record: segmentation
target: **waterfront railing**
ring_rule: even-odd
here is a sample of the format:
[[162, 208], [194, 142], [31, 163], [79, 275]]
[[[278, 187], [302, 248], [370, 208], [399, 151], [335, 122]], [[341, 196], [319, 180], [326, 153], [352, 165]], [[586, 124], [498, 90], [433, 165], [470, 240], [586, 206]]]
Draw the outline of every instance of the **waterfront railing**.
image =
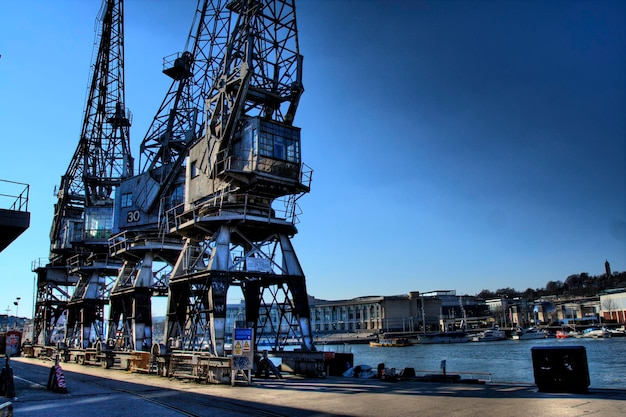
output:
[[[11, 194], [0, 193], [0, 208], [5, 208], [4, 202], [8, 200], [9, 204], [7, 208], [12, 211], [21, 211], [26, 212], [28, 211], [29, 193], [30, 186], [27, 184], [11, 181], [0, 179], [1, 183], [10, 184], [6, 187], [13, 189], [17, 189], [16, 194], [14, 192], [8, 191]], [[6, 186], [2, 185], [2, 190], [4, 190]]]

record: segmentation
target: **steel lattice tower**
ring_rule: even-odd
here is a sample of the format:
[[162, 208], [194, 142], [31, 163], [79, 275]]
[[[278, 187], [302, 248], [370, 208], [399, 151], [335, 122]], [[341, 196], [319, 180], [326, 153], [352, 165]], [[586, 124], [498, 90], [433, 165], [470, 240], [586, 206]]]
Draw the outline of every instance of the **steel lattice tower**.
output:
[[294, 0], [239, 0], [228, 3], [232, 24], [229, 39], [221, 59], [220, 73], [210, 91], [207, 103], [207, 126], [204, 136], [191, 146], [186, 172], [186, 198], [183, 212], [172, 211], [172, 229], [186, 237], [186, 242], [170, 277], [166, 337], [170, 346], [191, 350], [208, 349], [212, 354], [223, 356], [226, 337], [226, 297], [230, 286], [240, 286], [246, 302], [246, 321], [255, 324], [257, 345], [262, 340], [269, 340], [276, 349], [283, 340], [297, 340], [305, 351], [314, 351], [305, 278], [290, 239], [296, 232], [297, 199], [310, 190], [311, 171], [301, 162], [300, 131], [293, 123], [302, 91], [302, 57], [299, 52]]
[[152, 320], [151, 296], [166, 296], [169, 274], [183, 245], [181, 237], [170, 233], [165, 227], [164, 215], [166, 211], [181, 205], [184, 201], [185, 161], [189, 146], [202, 136], [205, 123], [205, 105], [211, 85], [219, 69], [219, 60], [227, 41], [229, 17], [225, 0], [200, 0], [197, 5], [191, 29], [183, 52], [165, 57], [163, 72], [172, 78], [172, 83], [140, 147], [139, 174], [121, 183], [116, 200], [116, 229], [120, 232], [112, 239], [111, 253], [125, 262], [110, 295], [111, 310], [108, 331], [109, 347], [125, 350], [146, 350], [152, 346], [151, 324]]
[[[79, 142], [58, 190], [51, 233], [51, 247], [50, 262], [44, 267], [37, 267], [38, 279], [34, 341], [39, 344], [50, 345], [50, 333], [63, 311], [67, 310], [67, 340], [72, 346], [85, 347], [103, 334], [104, 306], [107, 302], [112, 276], [116, 276], [121, 264], [110, 259], [108, 255], [108, 240], [113, 228], [114, 191], [122, 179], [134, 173], [129, 139], [130, 116], [126, 109], [124, 91], [123, 0], [104, 0], [99, 14], [89, 90]], [[76, 284], [73, 296], [68, 300], [69, 292], [63, 289]]]

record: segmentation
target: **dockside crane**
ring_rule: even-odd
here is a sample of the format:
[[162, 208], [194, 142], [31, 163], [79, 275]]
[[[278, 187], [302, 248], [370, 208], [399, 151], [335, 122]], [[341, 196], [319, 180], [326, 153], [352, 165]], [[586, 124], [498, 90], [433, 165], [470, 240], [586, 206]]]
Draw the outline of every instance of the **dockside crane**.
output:
[[61, 316], [66, 315], [66, 329], [65, 342], [72, 347], [85, 348], [103, 335], [104, 311], [113, 277], [117, 276], [121, 263], [109, 257], [109, 239], [113, 230], [114, 192], [122, 179], [133, 175], [133, 160], [131, 155], [129, 131], [132, 119], [125, 105], [124, 81], [123, 0], [104, 0], [97, 19], [96, 36], [89, 88], [78, 145], [57, 191], [50, 237], [51, 241], [49, 263], [35, 266], [38, 277], [34, 340], [34, 344], [53, 345], [52, 333]]
[[229, 16], [225, 0], [198, 0], [191, 28], [183, 51], [164, 58], [163, 72], [173, 80], [140, 146], [138, 174], [121, 182], [116, 199], [116, 229], [119, 233], [111, 239], [110, 253], [124, 262], [110, 295], [110, 313], [107, 348], [114, 350], [150, 350], [152, 343], [152, 296], [167, 296], [169, 274], [183, 246], [182, 237], [167, 230], [166, 212], [183, 206], [185, 190], [185, 163], [189, 146], [203, 136], [206, 112], [205, 107], [211, 85], [219, 72], [219, 59], [222, 55], [228, 38]]
[[229, 38], [220, 60], [220, 74], [211, 87], [207, 101], [206, 128], [203, 135], [190, 147], [186, 172], [185, 204], [183, 210], [173, 210], [168, 218], [171, 229], [185, 237], [185, 244], [172, 271], [169, 286], [166, 339], [170, 349], [206, 351], [211, 355], [224, 356], [228, 333], [226, 327], [226, 300], [229, 287], [240, 286], [245, 300], [245, 322], [254, 328], [256, 346], [267, 343], [277, 351], [285, 341], [296, 341], [305, 352], [314, 350], [305, 277], [290, 239], [297, 233], [298, 199], [310, 190], [311, 170], [301, 161], [300, 128], [293, 125], [300, 98], [304, 90], [302, 82], [302, 57], [299, 50], [294, 0], [236, 0], [228, 3], [227, 8], [231, 15]]

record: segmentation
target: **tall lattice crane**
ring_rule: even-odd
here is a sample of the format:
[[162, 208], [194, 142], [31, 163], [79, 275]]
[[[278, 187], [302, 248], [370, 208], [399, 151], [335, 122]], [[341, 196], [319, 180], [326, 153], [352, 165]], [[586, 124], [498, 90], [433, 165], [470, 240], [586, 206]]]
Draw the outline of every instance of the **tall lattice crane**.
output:
[[294, 0], [235, 0], [226, 5], [230, 15], [229, 39], [220, 59], [220, 72], [209, 93], [207, 104], [207, 127], [203, 136], [190, 147], [186, 172], [186, 192], [184, 210], [174, 212], [173, 228], [187, 239], [170, 277], [166, 337], [171, 347], [193, 350], [203, 349], [221, 357], [225, 354], [226, 328], [226, 296], [230, 285], [240, 286], [245, 299], [246, 321], [255, 327], [256, 345], [267, 340], [277, 349], [283, 340], [298, 340], [304, 350], [314, 351], [305, 278], [290, 239], [296, 232], [297, 199], [310, 190], [311, 171], [301, 162], [300, 129], [292, 124], [302, 92], [302, 57], [299, 52]]
[[229, 23], [225, 0], [199, 0], [184, 51], [165, 58], [163, 72], [172, 78], [172, 83], [140, 147], [139, 173], [121, 183], [116, 200], [116, 228], [120, 233], [112, 239], [111, 254], [124, 260], [124, 265], [110, 294], [110, 317], [108, 330], [109, 346], [125, 350], [144, 350], [152, 346], [151, 296], [166, 296], [169, 273], [182, 247], [181, 237], [173, 235], [166, 229], [165, 215], [167, 211], [183, 203], [185, 175], [184, 164], [189, 146], [203, 135], [205, 124], [205, 105], [211, 85], [219, 71], [219, 61], [227, 40]]
[[[108, 277], [115, 276], [121, 265], [108, 257], [108, 241], [113, 228], [114, 191], [123, 178], [133, 175], [133, 166], [129, 139], [130, 113], [126, 110], [124, 88], [123, 0], [104, 0], [99, 13], [89, 90], [79, 142], [58, 190], [50, 236], [51, 244], [49, 264], [36, 268], [38, 276], [34, 342], [46, 345], [51, 344], [52, 330], [63, 313], [67, 309], [67, 337], [71, 345], [85, 347], [103, 334], [104, 309], [110, 288]], [[69, 288], [72, 284], [76, 286], [71, 298]]]

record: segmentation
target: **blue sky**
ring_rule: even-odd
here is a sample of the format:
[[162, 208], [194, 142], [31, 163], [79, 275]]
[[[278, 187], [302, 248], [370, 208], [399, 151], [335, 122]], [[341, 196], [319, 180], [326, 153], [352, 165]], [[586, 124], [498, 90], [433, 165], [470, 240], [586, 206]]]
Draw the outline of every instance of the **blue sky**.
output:
[[[304, 60], [305, 89], [294, 124], [302, 128], [303, 160], [314, 169], [312, 192], [300, 200], [303, 212], [293, 241], [307, 278], [308, 293], [321, 299], [338, 299], [375, 294], [389, 295], [454, 288], [459, 293], [475, 294], [483, 289], [543, 287], [550, 280], [563, 280], [575, 273], [603, 274], [605, 258], [617, 272], [626, 270], [626, 3], [622, 1], [440, 1], [304, 0], [297, 3], [300, 45]], [[0, 178], [31, 184], [31, 227], [0, 255], [0, 312], [21, 296], [20, 315], [31, 315], [34, 275], [30, 269], [32, 260], [47, 257], [54, 201], [53, 190], [65, 172], [78, 142], [87, 88], [99, 0], [3, 2], [0, 8], [0, 137], [3, 146]], [[194, 12], [195, 0], [127, 0], [125, 6], [126, 105], [134, 114], [131, 133], [134, 155], [168, 88], [169, 79], [161, 73], [162, 58], [183, 49]]]

